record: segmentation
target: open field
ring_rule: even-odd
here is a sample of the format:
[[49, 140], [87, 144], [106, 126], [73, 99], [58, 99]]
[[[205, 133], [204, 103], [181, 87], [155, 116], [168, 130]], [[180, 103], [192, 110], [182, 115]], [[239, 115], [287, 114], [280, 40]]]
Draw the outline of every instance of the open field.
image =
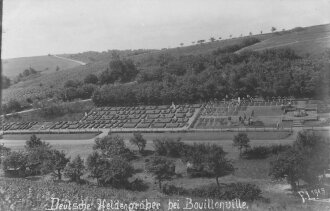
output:
[[329, 48], [330, 38], [330, 25], [326, 24], [328, 25], [323, 25], [308, 27], [300, 30], [296, 32], [285, 34], [269, 39], [248, 47], [244, 48], [245, 51], [246, 49], [259, 51], [267, 49], [283, 47], [289, 47], [296, 51], [300, 55], [304, 55], [308, 54], [314, 56], [325, 50]]
[[8, 59], [3, 60], [3, 74], [8, 77], [15, 77], [26, 69], [30, 68], [30, 67], [36, 70], [36, 71], [40, 71], [43, 73], [57, 72], [56, 71], [57, 66], [62, 70], [75, 67], [80, 65], [79, 63], [54, 57], [55, 56], [36, 56], [34, 57], [27, 57]]

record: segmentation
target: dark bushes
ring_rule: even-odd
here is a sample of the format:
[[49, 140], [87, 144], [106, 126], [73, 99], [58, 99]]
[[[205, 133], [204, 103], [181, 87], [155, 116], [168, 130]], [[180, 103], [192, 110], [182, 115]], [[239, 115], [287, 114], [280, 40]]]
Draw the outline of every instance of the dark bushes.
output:
[[183, 152], [184, 143], [181, 142], [180, 139], [175, 140], [168, 138], [162, 138], [160, 139], [156, 139], [153, 141], [156, 154], [161, 156], [176, 157], [180, 157], [181, 155], [182, 150]]
[[268, 157], [273, 154], [277, 154], [286, 150], [290, 148], [292, 146], [288, 145], [273, 145], [271, 146], [259, 146], [248, 149], [244, 152], [243, 151], [242, 157], [246, 159], [264, 159]]

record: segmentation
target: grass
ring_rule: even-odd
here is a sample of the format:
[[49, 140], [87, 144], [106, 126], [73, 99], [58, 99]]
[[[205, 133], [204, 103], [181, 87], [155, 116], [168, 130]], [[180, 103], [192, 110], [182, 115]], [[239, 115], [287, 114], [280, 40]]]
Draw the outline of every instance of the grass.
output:
[[57, 71], [56, 70], [57, 66], [62, 70], [78, 66], [80, 65], [77, 63], [61, 59], [51, 56], [36, 56], [34, 57], [26, 57], [9, 59], [5, 59], [3, 62], [3, 73], [4, 75], [9, 77], [13, 77], [17, 76], [17, 75], [30, 67], [34, 69], [43, 73], [48, 73]]
[[303, 30], [298, 32], [284, 34], [280, 36], [275, 37], [245, 48], [251, 50], [264, 50], [269, 48], [284, 47], [289, 47], [296, 51], [298, 54], [303, 56], [307, 54], [314, 56], [321, 53], [328, 48], [327, 42], [328, 44], [330, 41], [330, 25], [329, 24], [325, 25], [321, 25], [317, 26], [307, 27]]
[[50, 116], [45, 117], [40, 110], [35, 110], [22, 113], [19, 114], [7, 115], [5, 121], [8, 122], [29, 122], [33, 121], [44, 122], [70, 121], [77, 121], [81, 120], [84, 116], [86, 111], [88, 113], [89, 111], [95, 107], [92, 101], [77, 101], [75, 102], [61, 103], [64, 112], [63, 115]]

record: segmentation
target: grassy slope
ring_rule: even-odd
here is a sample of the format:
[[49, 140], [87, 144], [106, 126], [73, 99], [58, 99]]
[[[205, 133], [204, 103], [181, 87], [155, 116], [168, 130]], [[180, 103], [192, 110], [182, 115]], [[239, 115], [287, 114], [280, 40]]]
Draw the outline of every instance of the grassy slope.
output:
[[265, 40], [252, 46], [247, 47], [244, 49], [255, 50], [259, 51], [272, 48], [285, 47], [289, 47], [295, 50], [298, 54], [303, 56], [309, 53], [312, 57], [317, 55], [326, 49], [330, 47], [330, 24], [326, 24], [328, 25], [323, 25], [308, 27], [298, 32], [284, 33], [280, 36], [276, 36], [270, 39]]
[[3, 74], [6, 76], [10, 77], [14, 77], [16, 76], [24, 70], [30, 67], [31, 67], [38, 71], [45, 73], [55, 72], [57, 66], [61, 69], [66, 69], [75, 67], [80, 65], [78, 63], [65, 60], [51, 56], [36, 56], [34, 57], [27, 57], [8, 59], [3, 60]]
[[[25, 99], [34, 95], [43, 94], [52, 89], [56, 89], [63, 86], [64, 82], [70, 79], [82, 80], [87, 75], [91, 73], [98, 74], [107, 68], [109, 61], [109, 57], [101, 53], [95, 55], [100, 55], [102, 59], [96, 62], [56, 72], [52, 72], [48, 74], [44, 74], [39, 77], [17, 84], [3, 91], [3, 101], [5, 102], [12, 98], [21, 99]], [[315, 56], [323, 52], [326, 48], [330, 46], [330, 38], [322, 39], [329, 36], [330, 23], [326, 25], [316, 26], [304, 28], [304, 30], [299, 32], [286, 32], [258, 35], [253, 36], [263, 41], [245, 49], [259, 50], [276, 47], [286, 46], [294, 48], [299, 53], [303, 55], [309, 53]], [[156, 58], [161, 54], [169, 54], [173, 56], [205, 54], [209, 53], [218, 48], [234, 44], [240, 43], [244, 37], [206, 43], [183, 47], [182, 47], [153, 51], [150, 53], [145, 53], [128, 57], [140, 64], [140, 68], [152, 69], [147, 62], [151, 57]], [[288, 44], [297, 41], [298, 43]]]

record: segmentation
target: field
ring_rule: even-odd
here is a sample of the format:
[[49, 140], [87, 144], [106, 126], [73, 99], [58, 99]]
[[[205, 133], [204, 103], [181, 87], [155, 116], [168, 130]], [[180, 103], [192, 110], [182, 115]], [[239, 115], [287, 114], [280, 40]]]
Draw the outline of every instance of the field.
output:
[[80, 65], [78, 63], [54, 57], [55, 56], [36, 56], [34, 57], [27, 57], [8, 59], [3, 60], [3, 74], [6, 76], [11, 78], [16, 76], [25, 70], [31, 67], [37, 71], [41, 71], [43, 73], [48, 73], [55, 72], [58, 65], [61, 71], [62, 70], [75, 67]]
[[329, 48], [330, 36], [330, 25], [321, 25], [319, 26], [308, 27], [293, 33], [284, 34], [281, 36], [275, 37], [245, 48], [246, 49], [259, 51], [272, 48], [285, 47], [289, 47], [296, 51], [299, 55], [303, 56], [307, 54], [314, 56], [328, 48]]

